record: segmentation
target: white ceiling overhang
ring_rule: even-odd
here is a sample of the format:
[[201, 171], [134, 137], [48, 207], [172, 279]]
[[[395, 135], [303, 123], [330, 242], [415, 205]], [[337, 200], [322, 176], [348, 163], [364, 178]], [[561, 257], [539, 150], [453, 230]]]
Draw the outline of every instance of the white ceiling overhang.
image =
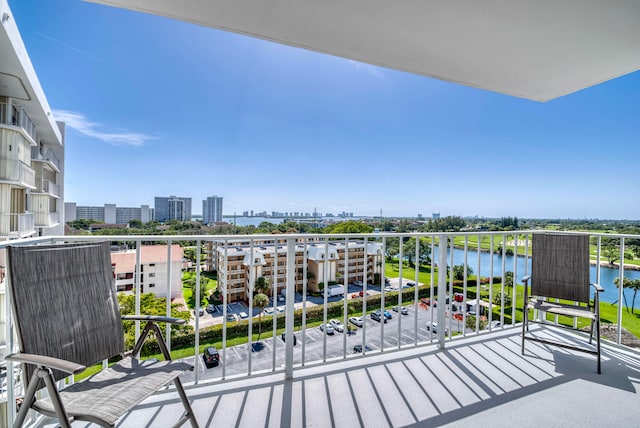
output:
[[150, 13], [372, 64], [534, 100], [547, 101], [640, 69], [640, 1], [628, 0], [396, 0], [88, 0], [95, 2]]

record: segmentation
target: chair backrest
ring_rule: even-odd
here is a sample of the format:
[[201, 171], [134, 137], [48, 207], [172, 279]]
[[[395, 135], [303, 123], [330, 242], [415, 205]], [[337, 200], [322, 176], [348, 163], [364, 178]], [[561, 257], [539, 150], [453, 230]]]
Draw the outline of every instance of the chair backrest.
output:
[[589, 277], [590, 273], [589, 264], [589, 239], [588, 235], [540, 233], [534, 233], [532, 243], [532, 258], [531, 295], [563, 299], [585, 303], [589, 303]]
[[[124, 339], [110, 256], [110, 246], [108, 242], [75, 244], [18, 246], [8, 247], [8, 269], [11, 298], [18, 341], [21, 352], [56, 357], [89, 366], [124, 352]], [[59, 372], [54, 374], [57, 380], [68, 375]], [[25, 385], [29, 380], [32, 371], [27, 371]]]

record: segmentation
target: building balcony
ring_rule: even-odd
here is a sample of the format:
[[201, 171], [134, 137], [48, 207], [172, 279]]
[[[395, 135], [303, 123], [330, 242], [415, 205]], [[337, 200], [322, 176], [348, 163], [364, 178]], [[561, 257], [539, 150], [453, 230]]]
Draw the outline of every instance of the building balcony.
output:
[[5, 213], [0, 215], [0, 236], [6, 236], [12, 239], [24, 238], [35, 234], [35, 213]]
[[35, 171], [30, 166], [19, 160], [4, 158], [0, 157], [0, 182], [3, 182], [16, 185], [22, 187], [32, 189], [36, 189]]
[[59, 198], [59, 186], [51, 180], [46, 179], [42, 179], [37, 181], [36, 182], [35, 190], [31, 191], [34, 193], [46, 194], [52, 197]]
[[53, 151], [49, 148], [44, 149], [43, 151], [39, 151], [37, 147], [33, 147], [32, 150], [32, 162], [41, 162], [45, 163], [47, 167], [56, 172], [60, 172], [60, 162], [58, 158]]
[[34, 212], [35, 220], [35, 227], [51, 227], [55, 226], [59, 224], [59, 213], [55, 212]]
[[[293, 258], [279, 287], [287, 287], [283, 311], [273, 311], [277, 323], [262, 330], [261, 341], [265, 345], [261, 351], [253, 353], [249, 336], [257, 333], [260, 308], [252, 307], [250, 302], [230, 304], [234, 288], [221, 285], [224, 313], [204, 314], [194, 329], [190, 360], [197, 369], [183, 376], [200, 426], [409, 426], [431, 426], [473, 424], [512, 425], [528, 416], [542, 417], [541, 423], [586, 426], [634, 425], [637, 418], [637, 394], [640, 389], [640, 351], [627, 347], [622, 332], [631, 331], [633, 314], [615, 310], [607, 320], [613, 333], [604, 340], [602, 374], [596, 372], [595, 357], [573, 351], [528, 342], [524, 356], [520, 352], [521, 315], [517, 306], [508, 306], [505, 300], [489, 298], [499, 292], [512, 296], [516, 302], [521, 291], [520, 279], [530, 272], [530, 232], [509, 233], [388, 234], [394, 237], [423, 237], [430, 240], [431, 262], [417, 273], [406, 264], [402, 252], [394, 262], [384, 261], [383, 269], [393, 281], [398, 274], [421, 285], [400, 292], [365, 283], [361, 287], [349, 286], [344, 297], [305, 293], [309, 285], [296, 279], [300, 266]], [[640, 239], [637, 235], [591, 234], [594, 259], [592, 277], [611, 293], [600, 308], [610, 307], [613, 300], [623, 301], [621, 288], [615, 288], [613, 278], [638, 278], [640, 273], [627, 264], [615, 270], [605, 267], [603, 237], [615, 239], [620, 253]], [[176, 419], [168, 414], [182, 410], [175, 390], [171, 388], [150, 397], [119, 423], [120, 427], [161, 426]], [[365, 323], [352, 334], [325, 335], [318, 327], [322, 320], [337, 316], [344, 322], [349, 316], [363, 316]], [[489, 279], [486, 285], [476, 289], [468, 277], [455, 281], [436, 269], [443, 265], [462, 265], [473, 268], [473, 275]], [[578, 341], [584, 333], [560, 329], [558, 320], [547, 318], [545, 325], [531, 327], [535, 334]], [[209, 370], [204, 366], [199, 348], [212, 343], [218, 348], [224, 364]], [[468, 304], [478, 294], [487, 302], [485, 313], [470, 323]], [[393, 316], [387, 323], [378, 323], [369, 316], [383, 302]], [[160, 239], [156, 236], [112, 236], [113, 241], [149, 242]], [[162, 236], [163, 243], [201, 240], [202, 236]], [[478, 242], [503, 248], [493, 256], [481, 250]], [[245, 321], [228, 321], [225, 314], [247, 312]], [[512, 272], [517, 284], [509, 289], [504, 285], [506, 272]], [[64, 236], [67, 241], [95, 240], [106, 237]], [[390, 310], [395, 304], [408, 307], [407, 316]], [[19, 377], [9, 379], [15, 388], [14, 399], [20, 396]], [[437, 308], [420, 306], [420, 297], [438, 303]], [[446, 327], [435, 334], [426, 328], [428, 322]], [[50, 242], [53, 237], [34, 238], [25, 244]], [[35, 420], [32, 426], [55, 426], [55, 422]], [[445, 297], [462, 292], [462, 302]], [[239, 326], [245, 326], [247, 334], [238, 336]], [[288, 339], [283, 341], [280, 334], [283, 325]], [[288, 235], [282, 239], [291, 239], [291, 250], [296, 236]], [[354, 352], [357, 345], [363, 346], [365, 353]], [[552, 410], [540, 416], [542, 405]], [[506, 248], [518, 257], [505, 257]], [[7, 348], [15, 348], [11, 334]], [[501, 263], [492, 261], [497, 254], [502, 256]], [[297, 337], [297, 345], [293, 345], [290, 334]], [[367, 298], [358, 297], [359, 290], [367, 294]], [[631, 306], [632, 293], [625, 296]], [[439, 245], [448, 249], [439, 254]], [[460, 320], [451, 314], [463, 314]]]
[[32, 144], [35, 144], [37, 140], [36, 133], [36, 127], [26, 112], [21, 106], [11, 105], [5, 102], [0, 102], [0, 125], [5, 125], [22, 129], [30, 138]]

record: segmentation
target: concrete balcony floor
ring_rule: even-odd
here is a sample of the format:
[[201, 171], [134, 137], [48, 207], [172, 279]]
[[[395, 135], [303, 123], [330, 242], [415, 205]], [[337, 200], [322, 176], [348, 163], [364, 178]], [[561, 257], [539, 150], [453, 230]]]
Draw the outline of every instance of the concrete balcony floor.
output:
[[[397, 351], [296, 370], [292, 380], [286, 382], [282, 373], [253, 376], [249, 379], [194, 385], [186, 388], [201, 427], [313, 427], [500, 426], [583, 426], [636, 426], [640, 417], [640, 353], [628, 348], [603, 345], [602, 375], [596, 373], [595, 356], [527, 341], [525, 356], [520, 355], [520, 328], [514, 328], [448, 342], [445, 351], [432, 346]], [[169, 427], [182, 415], [182, 407], [173, 388], [148, 399], [118, 423], [118, 427]], [[546, 327], [532, 329], [539, 335], [559, 337], [581, 343], [572, 332]], [[92, 426], [77, 422], [74, 426]]]

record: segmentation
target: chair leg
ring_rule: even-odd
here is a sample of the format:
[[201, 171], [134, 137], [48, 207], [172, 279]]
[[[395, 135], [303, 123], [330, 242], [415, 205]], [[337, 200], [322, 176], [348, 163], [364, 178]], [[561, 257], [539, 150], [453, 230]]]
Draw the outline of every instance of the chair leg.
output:
[[592, 344], [593, 335], [594, 331], [594, 325], [596, 320], [592, 318], [591, 323], [590, 336], [589, 340], [589, 344]]
[[58, 418], [58, 422], [62, 428], [71, 428], [67, 414], [65, 409], [60, 398], [51, 369], [40, 369], [38, 376], [43, 377], [50, 397], [51, 402], [55, 410], [56, 414]]
[[199, 426], [196, 419], [189, 401], [187, 397], [181, 382], [179, 378], [175, 378], [173, 382], [180, 397], [182, 402], [185, 409], [185, 414], [180, 420], [176, 426], [180, 426], [189, 419], [193, 428], [199, 428]]
[[601, 354], [600, 333], [600, 323], [599, 316], [598, 316], [595, 321], [596, 327], [597, 353], [597, 370], [598, 374], [601, 374]]
[[528, 330], [528, 309], [526, 303], [525, 304], [523, 308], [523, 319], [521, 343], [521, 354], [524, 355], [525, 339], [525, 335]]
[[18, 428], [22, 427], [26, 418], [28, 412], [33, 402], [35, 397], [35, 393], [40, 379], [37, 373], [38, 368], [36, 368], [30, 380], [25, 393], [24, 398], [21, 405], [13, 425], [14, 428]]

